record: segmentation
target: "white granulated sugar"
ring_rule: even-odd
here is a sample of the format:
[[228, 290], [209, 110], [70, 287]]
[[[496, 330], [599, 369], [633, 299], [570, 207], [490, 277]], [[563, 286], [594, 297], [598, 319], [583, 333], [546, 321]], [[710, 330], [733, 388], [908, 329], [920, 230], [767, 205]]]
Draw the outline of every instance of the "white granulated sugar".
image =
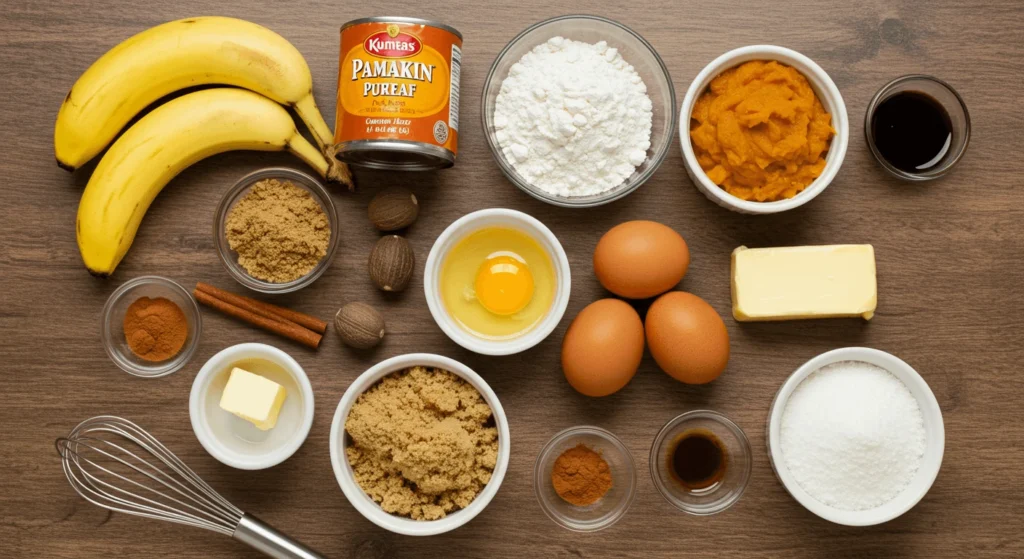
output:
[[603, 41], [592, 44], [557, 37], [537, 46], [512, 65], [496, 99], [494, 118], [497, 141], [507, 159], [518, 173], [533, 185], [551, 194], [565, 197], [593, 195], [608, 191], [621, 184], [645, 161], [650, 144], [652, 124], [652, 104], [643, 81], [632, 66], [614, 49]]
[[925, 432], [922, 415], [917, 401], [903, 382], [886, 370], [868, 363], [848, 361], [826, 366], [808, 376], [789, 397], [781, 419], [781, 448], [785, 464], [801, 487], [820, 502], [842, 510], [864, 510], [874, 508], [895, 498], [909, 483], [919, 468], [925, 449]]

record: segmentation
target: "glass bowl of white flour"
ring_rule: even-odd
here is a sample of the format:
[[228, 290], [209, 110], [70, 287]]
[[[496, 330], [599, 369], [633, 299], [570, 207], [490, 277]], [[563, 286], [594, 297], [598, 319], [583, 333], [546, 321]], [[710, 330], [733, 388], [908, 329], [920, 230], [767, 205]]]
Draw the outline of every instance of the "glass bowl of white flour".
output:
[[804, 507], [826, 520], [849, 526], [869, 526], [889, 521], [912, 509], [931, 488], [941, 466], [945, 441], [942, 414], [936, 399], [924, 378], [907, 363], [888, 353], [871, 348], [849, 347], [826, 352], [812, 359], [799, 368], [783, 383], [772, 405], [767, 428], [768, 455], [777, 477], [789, 493]]
[[596, 16], [570, 15], [542, 21], [521, 32], [499, 53], [486, 79], [482, 101], [482, 120], [488, 144], [503, 174], [520, 189], [545, 202], [564, 207], [589, 207], [608, 203], [630, 194], [651, 177], [669, 152], [676, 126], [675, 93], [667, 67], [652, 46], [638, 34], [617, 22]]

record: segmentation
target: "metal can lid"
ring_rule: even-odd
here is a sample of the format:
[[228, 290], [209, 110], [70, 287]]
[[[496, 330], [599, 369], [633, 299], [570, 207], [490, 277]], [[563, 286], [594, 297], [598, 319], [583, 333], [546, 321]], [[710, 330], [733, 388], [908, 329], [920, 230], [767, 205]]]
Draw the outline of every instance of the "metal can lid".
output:
[[445, 30], [457, 36], [461, 42], [463, 35], [453, 27], [436, 21], [418, 18], [395, 16], [397, 17], [383, 16], [376, 16], [374, 17], [365, 17], [349, 21], [341, 26], [341, 32], [349, 27], [365, 23], [399, 23], [429, 26]]
[[455, 162], [455, 154], [445, 148], [423, 143], [399, 140], [354, 140], [336, 145], [336, 158], [350, 165], [373, 169], [408, 171], [419, 171], [441, 169], [453, 166]]

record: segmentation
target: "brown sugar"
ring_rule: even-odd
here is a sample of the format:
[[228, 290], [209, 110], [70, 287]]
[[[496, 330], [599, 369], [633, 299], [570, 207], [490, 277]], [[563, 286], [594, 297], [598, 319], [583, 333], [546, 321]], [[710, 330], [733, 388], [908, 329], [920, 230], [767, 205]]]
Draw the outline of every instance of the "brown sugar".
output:
[[387, 512], [417, 520], [434, 520], [468, 506], [490, 480], [497, 461], [498, 434], [489, 405], [472, 385], [449, 371], [418, 366], [389, 375], [358, 397], [347, 418], [345, 428], [351, 440], [346, 452], [357, 482], [363, 490]]
[[225, 227], [229, 247], [238, 254], [238, 263], [254, 278], [275, 283], [285, 283], [301, 278], [310, 272], [326, 255], [331, 234], [329, 221], [323, 209], [308, 191], [290, 182], [267, 179], [258, 182], [236, 203], [227, 216]]

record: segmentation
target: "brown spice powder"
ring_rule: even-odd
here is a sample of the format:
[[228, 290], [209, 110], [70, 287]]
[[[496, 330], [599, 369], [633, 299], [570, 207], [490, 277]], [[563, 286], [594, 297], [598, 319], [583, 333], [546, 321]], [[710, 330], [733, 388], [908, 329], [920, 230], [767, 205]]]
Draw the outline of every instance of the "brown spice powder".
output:
[[453, 373], [444, 370], [413, 367], [386, 377], [361, 395], [351, 409], [344, 428], [352, 441], [345, 451], [359, 486], [387, 512], [420, 520], [434, 520], [468, 506], [489, 481], [497, 461], [498, 434], [490, 407], [474, 387]]
[[326, 255], [331, 233], [328, 219], [323, 209], [308, 191], [290, 182], [273, 179], [258, 181], [229, 212], [225, 227], [229, 247], [238, 254], [238, 263], [254, 278], [275, 283], [285, 283], [298, 279], [310, 272]]
[[595, 503], [609, 491], [613, 484], [609, 465], [599, 453], [581, 443], [562, 453], [556, 460], [552, 470], [552, 484], [557, 494], [568, 503], [578, 506], [585, 506]]
[[130, 304], [126, 311], [123, 321], [123, 329], [129, 349], [142, 360], [154, 362], [164, 361], [177, 355], [183, 347], [188, 335], [188, 324], [185, 314], [177, 304], [165, 298], [140, 297]]

